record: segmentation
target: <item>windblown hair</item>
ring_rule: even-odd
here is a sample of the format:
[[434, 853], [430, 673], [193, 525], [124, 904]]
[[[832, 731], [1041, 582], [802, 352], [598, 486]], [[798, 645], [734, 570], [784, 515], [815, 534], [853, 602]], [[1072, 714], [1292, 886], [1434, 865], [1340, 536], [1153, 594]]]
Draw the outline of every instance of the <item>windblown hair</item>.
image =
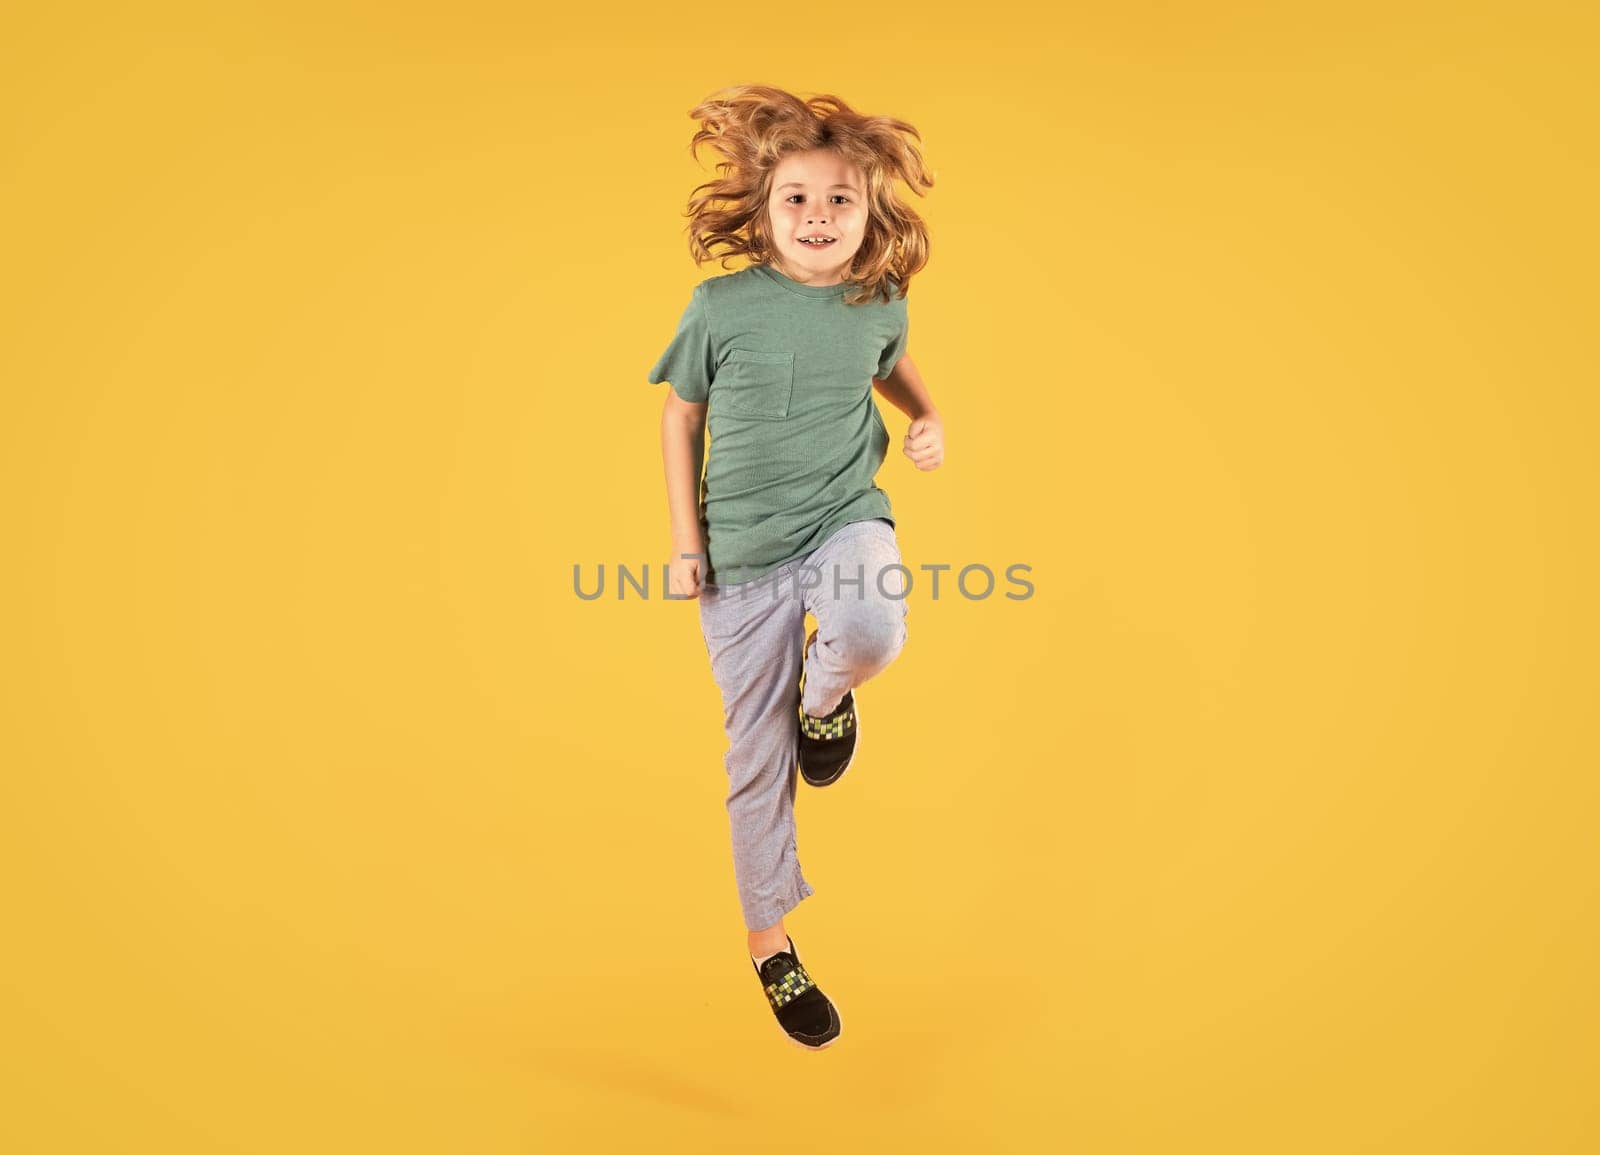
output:
[[766, 264], [774, 252], [767, 209], [774, 172], [780, 160], [794, 151], [830, 150], [862, 173], [866, 187], [867, 222], [863, 239], [847, 275], [856, 287], [842, 299], [852, 305], [895, 297], [890, 277], [899, 285], [898, 297], [905, 298], [912, 275], [927, 265], [929, 235], [923, 219], [897, 196], [892, 181], [900, 178], [920, 197], [935, 183], [916, 143], [922, 139], [913, 125], [893, 117], [860, 115], [832, 94], [803, 100], [783, 90], [764, 85], [738, 85], [714, 93], [688, 112], [700, 125], [688, 148], [698, 161], [698, 147], [708, 143], [719, 157], [718, 179], [695, 186], [686, 212], [690, 251], [696, 265], [746, 254], [753, 263]]

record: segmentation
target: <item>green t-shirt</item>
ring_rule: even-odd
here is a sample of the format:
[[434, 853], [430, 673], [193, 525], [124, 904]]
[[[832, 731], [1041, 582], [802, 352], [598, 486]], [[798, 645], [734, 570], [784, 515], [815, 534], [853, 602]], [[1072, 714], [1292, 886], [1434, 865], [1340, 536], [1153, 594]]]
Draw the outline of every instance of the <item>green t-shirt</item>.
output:
[[852, 285], [810, 286], [759, 263], [733, 273], [712, 276], [696, 284], [671, 343], [648, 374], [650, 383], [668, 382], [685, 401], [706, 403], [709, 441], [700, 493], [700, 515], [707, 542], [706, 582], [722, 586], [753, 580], [816, 548], [843, 524], [877, 518], [893, 519], [889, 497], [873, 480], [887, 453], [888, 434], [873, 398], [872, 378], [886, 379], [906, 347], [908, 318], [904, 297], [846, 306], [842, 298]]

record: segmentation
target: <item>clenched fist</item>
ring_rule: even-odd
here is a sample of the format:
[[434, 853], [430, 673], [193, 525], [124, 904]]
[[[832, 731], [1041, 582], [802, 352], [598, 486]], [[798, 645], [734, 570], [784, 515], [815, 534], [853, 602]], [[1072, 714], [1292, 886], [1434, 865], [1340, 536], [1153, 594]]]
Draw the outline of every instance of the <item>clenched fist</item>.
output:
[[698, 598], [701, 590], [706, 569], [706, 551], [703, 538], [674, 540], [668, 571], [669, 578], [668, 585], [670, 595], [686, 598]]
[[910, 423], [903, 445], [903, 452], [919, 470], [929, 471], [938, 467], [944, 459], [944, 439], [942, 421], [936, 416], [923, 416]]

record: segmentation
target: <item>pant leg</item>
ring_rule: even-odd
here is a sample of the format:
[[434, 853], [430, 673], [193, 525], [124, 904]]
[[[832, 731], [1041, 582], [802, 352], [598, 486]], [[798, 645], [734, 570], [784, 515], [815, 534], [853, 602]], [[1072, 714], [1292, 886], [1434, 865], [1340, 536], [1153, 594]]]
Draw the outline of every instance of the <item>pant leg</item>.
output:
[[796, 581], [804, 596], [806, 607], [818, 621], [818, 636], [804, 659], [807, 664], [803, 707], [809, 715], [824, 716], [836, 707], [845, 693], [881, 672], [898, 656], [908, 637], [908, 582], [892, 524], [881, 518], [845, 524], [803, 561]]
[[805, 610], [801, 599], [793, 594], [792, 563], [765, 579], [731, 585], [703, 587], [699, 599], [702, 630], [723, 703], [725, 728], [729, 742], [724, 760], [729, 783], [726, 805], [730, 823], [738, 896], [748, 930], [759, 930], [773, 925], [814, 891], [802, 874], [797, 852], [794, 802], [798, 778], [798, 690]]

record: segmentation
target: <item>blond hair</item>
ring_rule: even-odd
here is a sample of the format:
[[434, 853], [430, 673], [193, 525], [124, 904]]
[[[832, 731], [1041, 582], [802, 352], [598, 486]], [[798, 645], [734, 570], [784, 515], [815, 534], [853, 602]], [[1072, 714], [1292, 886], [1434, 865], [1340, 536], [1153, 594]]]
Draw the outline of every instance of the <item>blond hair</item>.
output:
[[892, 182], [897, 177], [921, 197], [935, 182], [916, 144], [922, 137], [912, 125], [894, 117], [858, 114], [835, 95], [820, 95], [804, 100], [784, 90], [764, 85], [739, 85], [717, 91], [690, 110], [690, 117], [701, 123], [688, 148], [698, 161], [698, 147], [708, 143], [719, 156], [717, 179], [696, 186], [685, 213], [690, 253], [697, 265], [747, 254], [753, 263], [766, 264], [774, 251], [766, 212], [773, 175], [780, 160], [792, 152], [828, 149], [864, 174], [868, 218], [862, 242], [849, 271], [848, 280], [859, 287], [844, 298], [849, 305], [893, 298], [892, 276], [904, 298], [912, 275], [927, 265], [929, 236], [923, 219], [896, 195]]

